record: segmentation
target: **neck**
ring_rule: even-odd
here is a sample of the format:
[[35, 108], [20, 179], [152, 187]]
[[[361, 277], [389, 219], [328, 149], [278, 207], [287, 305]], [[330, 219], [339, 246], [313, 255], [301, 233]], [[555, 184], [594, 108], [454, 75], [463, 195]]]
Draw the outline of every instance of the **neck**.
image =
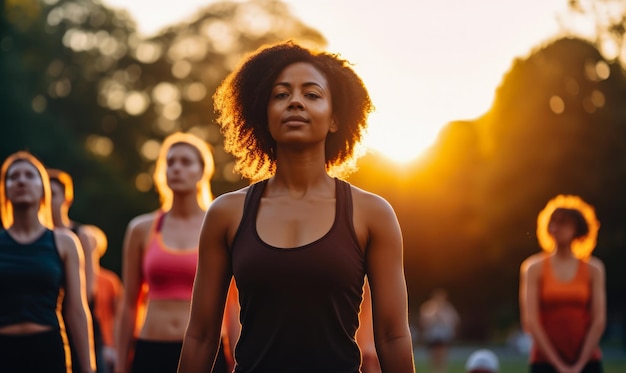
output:
[[568, 243], [564, 244], [557, 244], [554, 252], [554, 256], [560, 258], [565, 259], [574, 257], [572, 251], [571, 247], [571, 243]]
[[53, 218], [53, 222], [55, 227], [60, 227], [71, 228], [71, 221], [67, 215], [63, 215], [61, 212], [57, 211], [53, 211], [52, 218]]
[[193, 216], [204, 213], [197, 201], [195, 190], [193, 193], [181, 194], [174, 194], [172, 206], [168, 213], [176, 216], [187, 217]]
[[331, 178], [326, 171], [323, 152], [320, 157], [319, 153], [303, 152], [298, 153], [292, 152], [288, 152], [281, 157], [279, 151], [278, 155], [276, 173], [273, 178], [275, 184], [281, 184], [290, 189], [307, 189], [313, 186], [328, 182]]
[[34, 208], [22, 209], [15, 209], [14, 205], [13, 222], [10, 228], [11, 232], [18, 232], [24, 234], [39, 232], [43, 226], [39, 220], [38, 215], [38, 210]]

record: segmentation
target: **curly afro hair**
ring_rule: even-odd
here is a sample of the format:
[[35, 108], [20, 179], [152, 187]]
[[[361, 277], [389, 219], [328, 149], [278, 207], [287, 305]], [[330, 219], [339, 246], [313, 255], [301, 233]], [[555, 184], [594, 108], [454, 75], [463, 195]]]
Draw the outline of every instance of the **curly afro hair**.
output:
[[213, 98], [215, 110], [218, 116], [217, 121], [225, 138], [225, 150], [236, 157], [235, 171], [247, 179], [258, 180], [274, 175], [276, 167], [276, 143], [269, 131], [267, 117], [267, 107], [274, 82], [278, 76], [287, 66], [299, 62], [309, 63], [322, 73], [327, 80], [332, 94], [332, 106], [338, 126], [338, 131], [327, 136], [325, 148], [325, 161], [327, 170], [337, 175], [345, 175], [352, 171], [358, 154], [355, 149], [360, 143], [367, 127], [367, 118], [374, 108], [365, 85], [351, 67], [350, 63], [335, 54], [309, 49], [299, 45], [292, 41], [264, 46], [246, 57], [234, 71], [229, 74], [217, 89]]

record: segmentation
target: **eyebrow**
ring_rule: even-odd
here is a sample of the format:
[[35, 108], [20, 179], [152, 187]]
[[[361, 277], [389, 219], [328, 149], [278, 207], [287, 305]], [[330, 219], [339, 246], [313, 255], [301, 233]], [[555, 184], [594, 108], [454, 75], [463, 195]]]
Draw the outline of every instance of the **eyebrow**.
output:
[[[305, 87], [315, 86], [320, 88], [321, 89], [325, 89], [323, 86], [318, 83], [314, 82], [306, 82], [301, 85]], [[292, 84], [287, 82], [279, 82], [275, 84], [274, 87], [282, 86], [283, 87], [291, 88], [292, 86]]]

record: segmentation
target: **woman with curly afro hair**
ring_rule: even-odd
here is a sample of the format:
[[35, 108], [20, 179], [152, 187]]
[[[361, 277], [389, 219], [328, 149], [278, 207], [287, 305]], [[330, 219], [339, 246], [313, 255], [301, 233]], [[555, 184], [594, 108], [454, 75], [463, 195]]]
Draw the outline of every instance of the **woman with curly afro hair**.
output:
[[200, 236], [199, 257], [190, 318], [183, 345], [179, 373], [207, 372], [218, 349], [222, 317], [229, 285], [233, 276], [239, 293], [241, 332], [235, 351], [235, 372], [361, 372], [361, 352], [355, 338], [366, 278], [371, 290], [372, 315], [375, 344], [382, 372], [415, 372], [408, 321], [407, 293], [403, 267], [403, 248], [401, 231], [393, 207], [381, 197], [353, 186], [339, 178], [353, 169], [372, 104], [364, 84], [348, 63], [337, 55], [309, 49], [291, 41], [261, 48], [244, 59], [241, 65], [226, 78], [214, 95], [215, 106], [225, 139], [225, 149], [236, 157], [236, 171], [255, 182], [249, 186], [217, 197], [207, 212]]
[[606, 324], [605, 268], [601, 260], [591, 255], [596, 246], [596, 240], [600, 224], [597, 219], [593, 207], [576, 195], [559, 195], [549, 201], [545, 208], [539, 213], [537, 221], [537, 237], [543, 251], [527, 258], [521, 265], [520, 280], [520, 306], [523, 326], [533, 339], [533, 347], [530, 356], [530, 373], [566, 372], [599, 373], [603, 372], [599, 342]]

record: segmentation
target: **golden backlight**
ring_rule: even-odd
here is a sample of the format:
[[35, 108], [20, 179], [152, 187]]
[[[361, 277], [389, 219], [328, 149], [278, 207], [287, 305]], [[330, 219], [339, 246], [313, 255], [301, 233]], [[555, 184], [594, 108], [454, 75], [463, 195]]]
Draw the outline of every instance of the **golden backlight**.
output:
[[[491, 104], [495, 90], [514, 59], [527, 54], [536, 46], [554, 36], [559, 30], [558, 15], [568, 7], [565, 0], [477, 0], [415, 1], [397, 0], [375, 1], [349, 0], [325, 0], [311, 1], [285, 0], [294, 15], [308, 25], [320, 31], [328, 41], [327, 50], [340, 54], [350, 61], [369, 89], [376, 111], [372, 116], [366, 145], [399, 164], [404, 164], [422, 156], [436, 140], [439, 130], [448, 123], [457, 120], [472, 120], [487, 112]], [[211, 0], [159, 0], [145, 1], [103, 0], [107, 5], [128, 10], [137, 21], [139, 31], [145, 36], [151, 36], [168, 25], [187, 20], [200, 8], [210, 4]], [[184, 74], [186, 66], [177, 66], [177, 74]], [[156, 52], [147, 48], [146, 56]]]

